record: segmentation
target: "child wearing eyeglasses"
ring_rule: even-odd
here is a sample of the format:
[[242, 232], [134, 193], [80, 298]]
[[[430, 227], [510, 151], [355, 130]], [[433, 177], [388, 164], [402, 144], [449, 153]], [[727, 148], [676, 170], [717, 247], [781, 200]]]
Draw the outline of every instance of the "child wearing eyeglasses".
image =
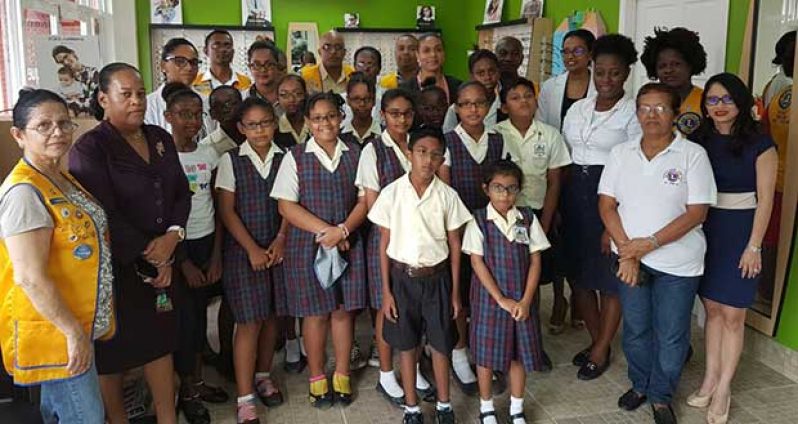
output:
[[[309, 395], [311, 405], [317, 408], [330, 408], [335, 402], [347, 406], [354, 400], [350, 376], [350, 355], [353, 337], [353, 313], [369, 306], [362, 232], [358, 230], [365, 220], [367, 208], [363, 192], [356, 187], [355, 181], [360, 149], [353, 144], [339, 139], [339, 130], [343, 101], [338, 95], [327, 92], [314, 94], [307, 100], [306, 116], [313, 137], [303, 144], [295, 146], [286, 154], [270, 196], [278, 201], [280, 213], [289, 224], [286, 263], [286, 298], [288, 315], [302, 318], [302, 333], [304, 337], [309, 375]], [[329, 331], [332, 335], [335, 363], [331, 391], [325, 372], [325, 348]], [[339, 259], [345, 261], [347, 265], [341, 269]]]
[[[442, 180], [453, 187], [470, 211], [484, 208], [489, 201], [479, 184], [484, 166], [508, 155], [502, 135], [488, 131], [484, 122], [490, 107], [488, 92], [484, 85], [476, 81], [471, 81], [463, 84], [458, 88], [455, 106], [460, 122], [453, 131], [446, 133], [446, 154], [444, 162], [439, 170], [439, 175]], [[470, 395], [477, 392], [477, 379], [470, 365], [467, 346], [467, 334], [468, 296], [471, 277], [471, 268], [468, 260], [462, 260], [461, 265], [461, 295], [465, 302], [464, 307], [465, 313], [458, 318], [457, 325], [459, 340], [452, 354], [452, 362], [455, 380], [463, 392]]]
[[492, 380], [494, 370], [509, 373], [511, 398], [508, 424], [526, 424], [523, 407], [526, 373], [542, 369], [543, 355], [537, 305], [533, 300], [537, 290], [541, 268], [540, 252], [550, 247], [549, 243], [532, 209], [528, 207], [516, 207], [516, 198], [524, 183], [523, 173], [516, 164], [508, 160], [499, 160], [486, 167], [481, 188], [491, 201], [487, 206], [474, 212], [474, 218], [465, 228], [462, 251], [470, 255], [470, 261], [474, 271], [471, 294], [472, 315], [471, 328], [472, 349], [478, 372], [480, 403], [480, 424], [497, 424], [497, 419], [492, 396]]
[[278, 121], [270, 103], [260, 98], [247, 98], [239, 107], [236, 113], [239, 131], [246, 136], [246, 141], [223, 156], [220, 161], [216, 183], [220, 214], [226, 229], [223, 264], [223, 288], [237, 325], [234, 338], [234, 358], [237, 392], [237, 423], [258, 423], [255, 400], [256, 394], [265, 406], [274, 407], [283, 403], [283, 396], [270, 374], [278, 331], [277, 316], [285, 315], [283, 272], [283, 261], [286, 243], [287, 224], [279, 215], [277, 202], [269, 198], [279, 168], [284, 160], [284, 152], [273, 141]]

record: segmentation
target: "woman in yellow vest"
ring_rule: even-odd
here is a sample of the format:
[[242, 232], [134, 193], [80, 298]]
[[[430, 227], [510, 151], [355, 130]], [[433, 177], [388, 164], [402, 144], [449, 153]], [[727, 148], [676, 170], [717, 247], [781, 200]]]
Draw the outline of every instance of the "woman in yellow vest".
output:
[[15, 384], [23, 386], [41, 384], [41, 411], [44, 422], [85, 423], [103, 423], [104, 413], [92, 345], [94, 340], [113, 337], [115, 330], [113, 307], [112, 272], [106, 216], [99, 204], [68, 173], [61, 171], [61, 160], [72, 144], [72, 135], [77, 125], [70, 120], [66, 103], [56, 94], [46, 90], [22, 92], [13, 110], [12, 136], [23, 150], [23, 157], [0, 186], [0, 270], [0, 338], [5, 369], [13, 376]]
[[675, 122], [676, 128], [687, 138], [699, 125], [701, 121], [701, 100], [703, 91], [700, 87], [693, 85], [691, 78], [705, 71], [707, 63], [707, 54], [700, 41], [698, 33], [684, 28], [678, 27], [669, 30], [656, 28], [653, 36], [646, 37], [644, 49], [640, 59], [646, 69], [648, 77], [652, 80], [657, 80], [675, 89], [680, 94], [681, 104]]

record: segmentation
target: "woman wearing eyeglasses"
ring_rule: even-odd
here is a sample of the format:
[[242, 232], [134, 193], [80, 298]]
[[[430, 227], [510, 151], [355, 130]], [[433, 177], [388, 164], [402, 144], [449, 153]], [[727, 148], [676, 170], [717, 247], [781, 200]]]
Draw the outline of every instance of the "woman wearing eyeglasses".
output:
[[[160, 126], [168, 132], [172, 132], [171, 126], [164, 116], [166, 109], [166, 103], [163, 97], [163, 89], [166, 84], [177, 82], [190, 87], [197, 75], [200, 63], [196, 47], [189, 40], [182, 38], [172, 38], [164, 45], [161, 57], [161, 69], [164, 81], [158, 88], [147, 96], [147, 108], [143, 123]], [[200, 139], [206, 135], [202, 129], [199, 134]]]
[[257, 40], [249, 48], [247, 53], [248, 59], [248, 66], [252, 75], [253, 83], [249, 89], [242, 93], [243, 98], [252, 97], [256, 97], [267, 100], [274, 106], [276, 115], [281, 117], [284, 112], [278, 103], [279, 98], [278, 93], [278, 86], [280, 81], [285, 74], [285, 69], [281, 67], [279, 60], [279, 52], [273, 43], [267, 41]]
[[754, 98], [743, 82], [733, 74], [723, 73], [712, 77], [707, 81], [702, 99], [702, 110], [705, 117], [694, 138], [707, 149], [719, 190], [717, 204], [710, 209], [703, 227], [707, 240], [706, 268], [698, 292], [704, 304], [707, 316], [705, 327], [706, 367], [702, 386], [687, 399], [688, 406], [707, 407], [707, 422], [715, 424], [727, 422], [731, 394], [730, 387], [742, 349], [746, 311], [753, 303], [762, 269], [761, 248], [773, 207], [778, 157], [775, 146], [770, 136], [764, 135], [751, 114]]
[[570, 108], [575, 102], [595, 93], [595, 89], [590, 69], [592, 48], [596, 38], [589, 30], [579, 29], [567, 33], [564, 39], [562, 53], [564, 64], [567, 72], [548, 80], [542, 84], [538, 98], [538, 110], [536, 118], [545, 123], [559, 129], [565, 116]]
[[703, 91], [700, 87], [693, 85], [691, 77], [705, 72], [707, 62], [707, 53], [701, 44], [698, 33], [685, 28], [677, 27], [669, 30], [665, 29], [655, 29], [654, 36], [645, 37], [645, 45], [641, 58], [641, 63], [645, 66], [647, 74], [650, 79], [659, 81], [675, 89], [679, 94], [681, 102], [679, 112], [675, 120], [675, 127], [685, 136], [689, 136], [701, 124], [702, 112], [701, 100]]
[[23, 151], [23, 157], [5, 179], [0, 190], [0, 297], [4, 300], [0, 313], [0, 338], [5, 368], [18, 385], [41, 384], [41, 412], [44, 422], [103, 422], [104, 415], [92, 346], [94, 339], [112, 337], [116, 331], [112, 303], [113, 293], [110, 251], [107, 240], [108, 221], [99, 203], [84, 190], [73, 177], [61, 170], [61, 160], [72, 144], [72, 135], [77, 126], [70, 120], [67, 105], [58, 94], [44, 90], [23, 91], [13, 110], [12, 136]]
[[142, 366], [153, 397], [158, 423], [176, 423], [172, 352], [178, 347], [178, 313], [173, 309], [181, 304], [174, 297], [172, 282], [176, 248], [185, 237], [185, 229], [191, 205], [191, 195], [186, 177], [183, 173], [172, 137], [161, 128], [143, 123], [146, 107], [145, 91], [139, 72], [135, 67], [124, 63], [112, 63], [101, 69], [98, 89], [93, 96], [92, 107], [99, 124], [76, 141], [69, 155], [69, 170], [86, 189], [98, 200], [109, 216], [111, 246], [114, 263], [115, 315], [119, 323], [117, 335], [112, 340], [96, 342], [97, 364], [108, 421], [113, 424], [127, 422], [121, 374], [125, 371]]
[[628, 377], [633, 386], [618, 399], [618, 406], [631, 412], [648, 399], [656, 424], [673, 424], [677, 422], [671, 405], [689, 349], [692, 306], [700, 278], [704, 270], [705, 238], [701, 228], [710, 206], [715, 204], [717, 196], [715, 181], [707, 153], [702, 147], [685, 139], [673, 126], [681, 100], [675, 89], [663, 83], [648, 83], [637, 94], [636, 114], [643, 131], [642, 136], [614, 147], [610, 153], [599, 184], [599, 209], [602, 220], [612, 241], [613, 258], [623, 315], [623, 348], [628, 364]]

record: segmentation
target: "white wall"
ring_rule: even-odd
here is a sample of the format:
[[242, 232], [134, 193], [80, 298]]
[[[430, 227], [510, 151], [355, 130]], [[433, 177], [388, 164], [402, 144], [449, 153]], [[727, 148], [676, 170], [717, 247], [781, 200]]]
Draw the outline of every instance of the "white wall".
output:
[[106, 25], [106, 33], [110, 32], [110, 39], [108, 57], [114, 61], [125, 62], [138, 67], [138, 46], [135, 7], [135, 2], [131, 0], [112, 0], [112, 14], [111, 22]]

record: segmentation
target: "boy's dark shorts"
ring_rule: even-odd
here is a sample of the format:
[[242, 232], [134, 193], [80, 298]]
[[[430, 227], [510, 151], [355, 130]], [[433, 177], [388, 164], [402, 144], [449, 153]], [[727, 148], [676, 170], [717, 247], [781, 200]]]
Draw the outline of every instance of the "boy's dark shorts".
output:
[[390, 346], [401, 351], [413, 350], [419, 346], [425, 333], [428, 341], [435, 350], [449, 356], [457, 341], [456, 328], [452, 318], [453, 310], [451, 302], [452, 286], [449, 262], [445, 261], [441, 264], [434, 266], [435, 270], [433, 274], [413, 278], [401, 269], [404, 265], [392, 261], [390, 273], [391, 277], [391, 288], [398, 314], [396, 323], [384, 320], [383, 337]]

